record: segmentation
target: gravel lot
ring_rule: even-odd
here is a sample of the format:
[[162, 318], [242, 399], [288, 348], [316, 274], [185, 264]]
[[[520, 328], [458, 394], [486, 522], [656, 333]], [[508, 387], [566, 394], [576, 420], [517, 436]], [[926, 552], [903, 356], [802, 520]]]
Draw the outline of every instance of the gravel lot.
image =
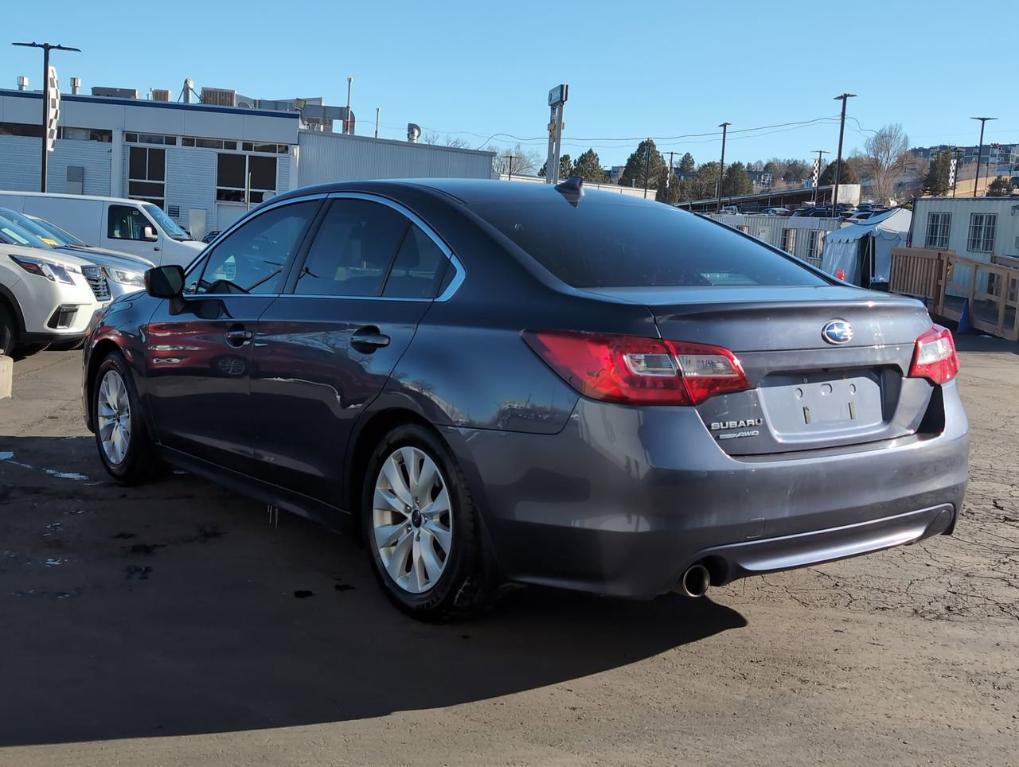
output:
[[0, 403], [0, 761], [3, 765], [552, 764], [786, 763], [1017, 764], [1019, 751], [1019, 439], [1014, 415], [1019, 386], [1019, 346], [983, 337], [962, 337], [961, 387], [972, 425], [971, 488], [956, 535], [845, 562], [740, 582], [695, 601], [671, 597], [643, 604], [527, 589], [512, 592], [490, 613], [469, 623], [427, 627], [404, 618], [386, 604], [356, 543], [286, 515], [270, 528], [264, 508], [186, 475], [130, 491], [108, 482], [79, 414], [80, 353], [47, 353], [15, 363], [15, 398]]

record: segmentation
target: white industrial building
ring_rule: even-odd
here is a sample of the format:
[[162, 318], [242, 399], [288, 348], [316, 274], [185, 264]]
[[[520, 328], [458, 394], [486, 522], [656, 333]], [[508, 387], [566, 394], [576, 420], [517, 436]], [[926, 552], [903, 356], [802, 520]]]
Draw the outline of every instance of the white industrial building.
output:
[[796, 216], [751, 215], [735, 214], [710, 214], [711, 218], [763, 241], [819, 268], [821, 267], [825, 238], [829, 232], [836, 230], [841, 226], [841, 221], [835, 218]]
[[911, 243], [915, 247], [952, 251], [958, 255], [978, 261], [991, 262], [994, 256], [1019, 257], [1019, 196], [1010, 197], [956, 198], [920, 198], [915, 201]]
[[[61, 95], [59, 136], [48, 166], [48, 192], [127, 197], [152, 201], [199, 238], [207, 231], [221, 230], [239, 218], [248, 208], [277, 193], [302, 186], [329, 181], [380, 178], [441, 177], [492, 178], [492, 152], [372, 138], [331, 132], [330, 112], [346, 110], [321, 106], [320, 100], [305, 102], [253, 102], [232, 98], [231, 103], [253, 103], [255, 108], [106, 96]], [[0, 89], [0, 190], [39, 191], [42, 98], [38, 92]]]

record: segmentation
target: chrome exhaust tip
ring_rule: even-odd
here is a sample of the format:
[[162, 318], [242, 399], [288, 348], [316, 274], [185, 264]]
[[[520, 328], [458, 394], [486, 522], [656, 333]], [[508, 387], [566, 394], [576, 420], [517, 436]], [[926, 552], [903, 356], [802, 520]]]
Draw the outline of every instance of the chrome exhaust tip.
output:
[[705, 595], [710, 585], [710, 573], [707, 568], [702, 564], [694, 564], [685, 571], [681, 579], [679, 591], [685, 596], [694, 598], [701, 597]]

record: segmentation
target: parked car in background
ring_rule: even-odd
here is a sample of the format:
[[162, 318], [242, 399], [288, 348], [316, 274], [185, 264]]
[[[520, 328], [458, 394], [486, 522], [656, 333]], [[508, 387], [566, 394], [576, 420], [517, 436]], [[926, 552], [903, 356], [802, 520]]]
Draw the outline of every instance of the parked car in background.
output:
[[792, 211], [784, 207], [770, 207], [763, 210], [761, 214], [775, 216], [791, 216]]
[[730, 205], [722, 206], [720, 212], [723, 214], [729, 214], [736, 215], [740, 214], [740, 210], [738, 206]]
[[78, 195], [0, 191], [0, 205], [50, 221], [90, 245], [142, 257], [156, 264], [189, 264], [204, 247], [204, 243], [192, 240], [189, 234], [154, 204], [138, 200]]
[[[150, 261], [140, 257], [96, 247], [88, 244], [52, 223], [36, 217], [18, 214], [29, 225], [34, 226], [36, 230], [45, 241], [51, 242], [62, 251], [79, 256], [101, 267], [108, 281], [110, 294], [114, 298], [144, 289], [144, 273], [155, 265]], [[0, 208], [0, 214], [7, 215], [8, 209]]]
[[959, 365], [951, 337], [916, 300], [849, 287], [790, 256], [712, 220], [652, 202], [585, 190], [576, 178], [554, 186], [463, 180], [335, 183], [287, 192], [258, 207], [219, 237], [187, 271], [168, 265], [148, 272], [148, 293], [113, 303], [89, 328], [83, 370], [85, 417], [105, 469], [120, 482], [142, 482], [159, 459], [194, 471], [271, 504], [339, 526], [346, 520], [360, 527], [378, 582], [395, 604], [412, 615], [431, 618], [478, 604], [500, 578], [637, 598], [678, 590], [693, 597], [736, 578], [856, 555], [953, 531], [967, 478], [967, 423], [954, 379]]
[[72, 345], [80, 341], [95, 311], [102, 303], [93, 291], [92, 283], [101, 278], [99, 268], [82, 259], [59, 252], [43, 245], [37, 245], [15, 225], [0, 216], [0, 354], [10, 355], [16, 352], [25, 354], [55, 343]]

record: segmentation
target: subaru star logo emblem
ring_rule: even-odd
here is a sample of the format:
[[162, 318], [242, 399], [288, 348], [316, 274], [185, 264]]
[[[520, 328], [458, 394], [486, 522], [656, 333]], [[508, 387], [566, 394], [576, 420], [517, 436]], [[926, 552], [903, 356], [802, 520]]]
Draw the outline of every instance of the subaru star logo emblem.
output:
[[847, 321], [843, 319], [833, 319], [824, 325], [822, 329], [822, 336], [825, 341], [834, 345], [840, 345], [845, 344], [851, 341], [853, 337], [853, 329], [851, 324]]

